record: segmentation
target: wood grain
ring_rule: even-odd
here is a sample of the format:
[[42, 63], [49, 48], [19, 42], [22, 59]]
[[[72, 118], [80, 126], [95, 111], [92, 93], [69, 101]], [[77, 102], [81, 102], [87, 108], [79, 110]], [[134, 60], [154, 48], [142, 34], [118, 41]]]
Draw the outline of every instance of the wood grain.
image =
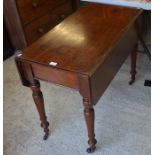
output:
[[38, 0], [40, 1], [36, 0], [16, 0], [19, 12], [22, 20], [24, 24], [27, 24], [32, 21], [38, 17], [39, 17], [47, 13], [48, 11], [53, 9], [65, 3], [67, 3], [70, 1], [68, 0]]
[[38, 38], [42, 36], [51, 29], [58, 24], [63, 20], [69, 15], [73, 12], [72, 7], [70, 3], [71, 2], [66, 2], [65, 4], [61, 5], [58, 7], [54, 9], [49, 11], [44, 15], [40, 18], [39, 18], [25, 26], [24, 25], [25, 33], [26, 37], [29, 44], [33, 42]]
[[68, 71], [62, 70], [57, 69], [53, 67], [48, 67], [36, 64], [32, 64], [32, 68], [34, 76], [34, 78], [35, 78], [46, 81], [61, 85], [72, 88], [76, 89], [80, 89], [79, 88], [78, 78], [76, 74]]
[[[77, 89], [83, 97], [84, 114], [89, 138], [88, 141], [89, 147], [87, 150], [88, 154], [94, 152], [96, 147], [96, 143], [94, 127], [95, 119], [95, 114], [93, 106], [95, 105], [114, 77], [127, 57], [135, 48], [138, 41], [138, 38], [135, 26], [136, 21], [142, 12], [141, 10], [121, 7], [116, 6], [93, 4], [90, 3], [85, 6], [66, 19], [49, 32], [27, 48], [24, 51], [20, 57], [16, 57], [16, 61], [23, 85], [30, 87], [35, 95], [36, 92], [35, 104], [40, 105], [43, 107], [38, 109], [40, 115], [42, 109], [44, 111], [42, 95], [39, 88], [36, 84], [35, 80], [42, 80], [58, 84], [72, 88]], [[136, 57], [134, 52], [132, 55], [132, 68], [134, 79], [135, 77], [134, 72], [136, 67], [135, 62]], [[48, 134], [48, 123], [45, 123], [44, 129]], [[49, 62], [55, 62], [56, 66], [51, 66]], [[45, 113], [42, 117], [45, 121]]]
[[[113, 47], [118, 41], [125, 31], [127, 31], [141, 13], [141, 10], [112, 6], [94, 4], [90, 4], [85, 6], [78, 11], [74, 14], [67, 18], [62, 22], [55, 27], [48, 33], [26, 49], [23, 53], [23, 59], [31, 60], [46, 65], [51, 61], [58, 62], [57, 68], [59, 68], [84, 74], [91, 76], [100, 65], [106, 58], [109, 54], [110, 51]], [[36, 56], [36, 50], [38, 54]]]
[[[40, 37], [60, 22], [70, 14], [76, 10], [78, 9], [78, 2], [79, 0], [31, 0], [5, 0], [4, 3], [4, 21], [8, 31], [10, 39], [14, 49], [18, 49], [22, 50], [23, 49], [34, 41]], [[68, 5], [68, 11], [66, 5], [67, 5]]]

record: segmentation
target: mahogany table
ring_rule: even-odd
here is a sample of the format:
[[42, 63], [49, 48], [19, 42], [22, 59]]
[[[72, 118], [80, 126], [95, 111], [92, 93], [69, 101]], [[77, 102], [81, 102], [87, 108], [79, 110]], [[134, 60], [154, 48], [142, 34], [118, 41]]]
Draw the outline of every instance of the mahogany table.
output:
[[40, 116], [41, 126], [45, 131], [44, 139], [47, 139], [49, 132], [48, 128], [49, 124], [45, 113], [43, 97], [40, 87], [39, 80], [42, 80], [61, 85], [78, 90], [83, 98], [84, 114], [87, 127], [89, 140], [88, 141], [89, 147], [87, 150], [88, 153], [95, 151], [95, 146], [97, 142], [95, 138], [94, 129], [94, 111], [93, 107], [98, 101], [101, 96], [106, 89], [125, 60], [131, 52], [131, 79], [130, 84], [134, 83], [136, 71], [136, 48], [138, 39], [135, 27], [135, 22], [142, 12], [142, 10], [128, 8], [116, 6], [96, 4], [88, 3], [66, 19], [34, 43], [28, 47], [21, 53], [17, 55], [15, 59], [16, 63], [22, 83], [25, 86], [30, 87], [33, 93], [33, 98]]

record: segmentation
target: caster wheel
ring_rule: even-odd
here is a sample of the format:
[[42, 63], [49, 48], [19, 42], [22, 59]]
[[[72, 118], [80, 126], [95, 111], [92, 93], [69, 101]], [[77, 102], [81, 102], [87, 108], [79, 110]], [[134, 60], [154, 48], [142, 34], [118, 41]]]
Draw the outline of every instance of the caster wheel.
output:
[[87, 148], [86, 152], [87, 150], [87, 153], [93, 153], [95, 151], [96, 147], [89, 147], [91, 148]]
[[49, 135], [48, 133], [44, 135], [43, 140], [47, 140]]
[[132, 81], [129, 81], [129, 85], [132, 85], [134, 82], [134, 80], [130, 80]]

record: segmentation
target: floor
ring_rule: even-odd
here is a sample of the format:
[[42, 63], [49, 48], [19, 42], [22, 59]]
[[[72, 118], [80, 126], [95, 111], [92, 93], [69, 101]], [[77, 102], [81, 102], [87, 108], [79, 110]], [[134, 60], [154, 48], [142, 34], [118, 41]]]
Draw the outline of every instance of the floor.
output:
[[[46, 141], [42, 141], [43, 132], [41, 128], [37, 113], [31, 95], [31, 91], [27, 88], [22, 86], [14, 63], [13, 56], [4, 62], [4, 155], [87, 155], [86, 151], [87, 143], [87, 134], [83, 114], [82, 98], [78, 92], [73, 90], [47, 83], [41, 81], [42, 90], [44, 94], [45, 103], [48, 119], [50, 123], [50, 138]], [[138, 54], [137, 75], [136, 82], [131, 86], [128, 85], [129, 77], [130, 63], [128, 58], [112, 82], [95, 107], [96, 117], [96, 122], [95, 127], [96, 133], [96, 137], [98, 141], [96, 152], [94, 152], [94, 155], [150, 155], [151, 153], [150, 149], [151, 129], [151, 117], [150, 119], [151, 109], [150, 98], [151, 92], [150, 87], [144, 87], [144, 79], [150, 79], [150, 63], [146, 55], [140, 53]]]

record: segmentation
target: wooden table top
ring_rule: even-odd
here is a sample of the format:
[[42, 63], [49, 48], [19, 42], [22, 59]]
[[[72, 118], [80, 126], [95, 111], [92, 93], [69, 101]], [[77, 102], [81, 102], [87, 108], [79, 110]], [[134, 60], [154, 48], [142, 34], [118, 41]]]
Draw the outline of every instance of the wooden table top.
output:
[[128, 8], [116, 6], [109, 5], [93, 4], [91, 3], [84, 6], [72, 15], [67, 18], [53, 29], [46, 34], [30, 46], [25, 49], [22, 54], [22, 59], [46, 65], [49, 65], [50, 62], [58, 62], [57, 66], [54, 68], [59, 68], [70, 71], [85, 74], [91, 76], [95, 71], [99, 65], [103, 62], [110, 52], [112, 48], [119, 39], [124, 32], [133, 24], [142, 11], [142, 10]]

